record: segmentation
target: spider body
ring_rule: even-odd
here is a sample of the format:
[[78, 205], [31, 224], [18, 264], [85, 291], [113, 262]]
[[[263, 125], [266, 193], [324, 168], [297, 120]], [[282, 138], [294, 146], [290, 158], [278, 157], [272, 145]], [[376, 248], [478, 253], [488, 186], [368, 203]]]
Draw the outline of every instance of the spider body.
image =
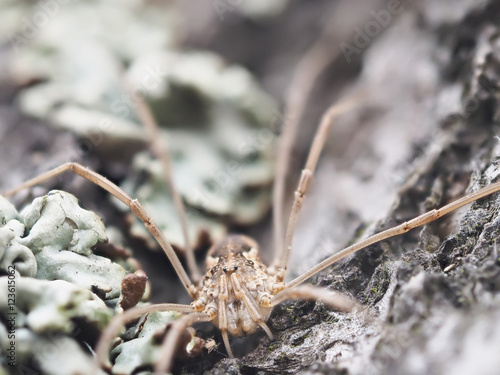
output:
[[213, 324], [220, 329], [228, 332], [232, 335], [241, 337], [251, 334], [261, 327], [272, 337], [271, 333], [265, 324], [270, 315], [272, 308], [269, 302], [272, 296], [283, 289], [283, 284], [274, 275], [270, 274], [267, 268], [259, 259], [257, 243], [248, 237], [241, 235], [233, 235], [227, 237], [212, 247], [207, 257], [207, 271], [202, 281], [199, 296], [192, 304], [195, 309], [209, 315]]

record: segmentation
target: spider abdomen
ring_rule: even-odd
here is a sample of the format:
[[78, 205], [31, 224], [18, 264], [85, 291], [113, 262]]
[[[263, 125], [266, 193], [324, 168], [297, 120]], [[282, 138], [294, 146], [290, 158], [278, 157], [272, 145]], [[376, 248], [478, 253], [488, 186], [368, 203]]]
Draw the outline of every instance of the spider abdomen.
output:
[[253, 333], [267, 321], [272, 309], [262, 304], [263, 296], [271, 296], [273, 287], [276, 283], [274, 276], [269, 276], [266, 266], [259, 260], [256, 242], [245, 236], [230, 236], [212, 247], [209, 253], [207, 264], [208, 270], [204, 277], [199, 297], [193, 302], [193, 306], [199, 311], [205, 312], [212, 317], [211, 322], [221, 330], [225, 330], [235, 336], [245, 336]]
[[[227, 304], [228, 331], [231, 335], [240, 337], [252, 334], [261, 326], [257, 322], [253, 320], [248, 310], [242, 300], [235, 299]], [[263, 322], [267, 321], [271, 312], [271, 308], [264, 308], [260, 307], [260, 317]]]

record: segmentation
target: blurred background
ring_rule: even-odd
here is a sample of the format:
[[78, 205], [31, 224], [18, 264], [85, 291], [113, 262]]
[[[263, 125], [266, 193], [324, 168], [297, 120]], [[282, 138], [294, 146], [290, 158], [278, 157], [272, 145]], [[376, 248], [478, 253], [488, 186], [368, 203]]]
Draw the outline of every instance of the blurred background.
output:
[[[320, 1], [309, 5], [284, 1], [273, 4], [236, 2], [85, 2], [3, 2], [2, 7], [2, 109], [1, 167], [6, 177], [0, 184], [4, 190], [68, 161], [80, 162], [119, 184], [144, 204], [177, 249], [183, 247], [180, 223], [162, 179], [161, 168], [148, 151], [149, 139], [136, 113], [138, 102], [143, 95], [152, 109], [173, 160], [174, 181], [188, 207], [191, 240], [198, 249], [203, 249], [229, 231], [248, 231], [263, 242], [264, 252], [271, 250], [269, 224], [271, 193], [277, 140], [286, 117], [285, 103], [291, 80], [299, 60], [329, 26], [325, 47], [338, 50], [339, 39], [335, 31], [346, 33], [361, 19], [353, 6]], [[320, 115], [360, 71], [361, 53], [355, 53], [347, 60], [336, 57], [313, 89], [313, 97], [307, 104], [293, 152], [293, 165], [287, 192], [290, 197]], [[113, 205], [101, 203], [110, 201], [108, 194], [80, 178], [64, 175], [47, 182], [45, 189], [24, 192], [16, 197], [18, 205], [54, 187], [71, 191], [89, 208], [125, 227]], [[141, 225], [129, 218], [135, 238], [140, 238], [149, 247], [156, 247]]]
[[[172, 1], [15, 1], [1, 0], [0, 9], [0, 192], [68, 161], [76, 161], [106, 176], [144, 204], [179, 253], [184, 247], [178, 216], [163, 181], [161, 166], [150, 151], [150, 141], [136, 113], [138, 102], [146, 99], [161, 129], [161, 136], [172, 159], [174, 182], [187, 206], [190, 239], [195, 246], [200, 266], [208, 246], [230, 232], [243, 232], [255, 237], [262, 246], [262, 257], [269, 262], [273, 254], [271, 215], [272, 188], [279, 137], [287, 120], [295, 117], [299, 124], [287, 181], [285, 219], [302, 166], [321, 115], [333, 102], [359, 89], [366, 93], [360, 105], [337, 121], [324, 150], [296, 232], [290, 275], [298, 275], [348, 243], [361, 230], [387, 217], [414, 174], [433, 162], [451, 140], [445, 125], [456, 113], [468, 120], [477, 110], [469, 106], [475, 98], [480, 109], [486, 89], [473, 80], [475, 69], [487, 60], [489, 43], [498, 36], [498, 7], [494, 1], [332, 1], [248, 1], [244, 0]], [[102, 215], [107, 226], [119, 228], [111, 238], [133, 250], [150, 279], [153, 302], [190, 302], [168, 263], [141, 225], [106, 193], [82, 179], [66, 174], [14, 197], [14, 203], [19, 207], [52, 188], [64, 189], [76, 195], [84, 207]], [[455, 188], [444, 194], [448, 200], [463, 195], [474, 163], [467, 161], [463, 170], [451, 173]], [[306, 57], [323, 63], [316, 76], [294, 79]], [[419, 214], [421, 201], [408, 202], [399, 212], [396, 221]], [[289, 102], [292, 91], [305, 95], [304, 112]], [[245, 354], [258, 344], [245, 341], [237, 352]], [[317, 43], [325, 54], [312, 59], [310, 52]], [[216, 360], [211, 356], [200, 368], [211, 368]], [[457, 228], [457, 222], [448, 222], [443, 231]], [[424, 187], [413, 195], [422, 199], [427, 192]], [[247, 365], [252, 372], [261, 367], [251, 361]], [[302, 70], [314, 72], [313, 63]], [[289, 372], [300, 371], [297, 364]]]

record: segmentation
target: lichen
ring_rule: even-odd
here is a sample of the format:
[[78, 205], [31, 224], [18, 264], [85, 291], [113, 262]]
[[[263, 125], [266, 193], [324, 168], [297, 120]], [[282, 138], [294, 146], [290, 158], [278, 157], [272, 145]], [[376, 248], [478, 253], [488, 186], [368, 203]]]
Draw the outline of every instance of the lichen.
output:
[[98, 243], [107, 240], [104, 224], [98, 215], [92, 212], [82, 209], [73, 195], [60, 191], [51, 191], [48, 195], [34, 199], [32, 204], [24, 209], [21, 214], [24, 218], [27, 235], [18, 240], [34, 253], [38, 264], [37, 278], [51, 280], [65, 280], [79, 286], [105, 294], [107, 299], [118, 298], [121, 290], [121, 281], [125, 276], [125, 270], [119, 265], [112, 262], [107, 258], [93, 254], [92, 248]]
[[0, 274], [9, 274], [9, 266], [14, 266], [19, 275], [32, 277], [36, 275], [37, 269], [37, 264], [34, 256], [31, 250], [18, 241], [24, 233], [25, 227], [20, 220], [18, 214], [13, 205], [0, 195]]
[[130, 374], [145, 366], [153, 366], [157, 359], [159, 350], [162, 340], [156, 336], [165, 331], [167, 324], [181, 315], [175, 312], [155, 312], [149, 314], [146, 319], [140, 321], [130, 329], [132, 336], [124, 340], [112, 350], [111, 355], [114, 359], [112, 370], [112, 374]]
[[[62, 191], [52, 191], [47, 195], [37, 198], [20, 213], [4, 198], [0, 196], [0, 272], [7, 276], [0, 276], [0, 287], [10, 293], [0, 293], [0, 332], [14, 333], [13, 342], [2, 334], [1, 347], [6, 351], [15, 341], [15, 364], [18, 371], [42, 370], [46, 373], [55, 374], [81, 373], [86, 374], [94, 373], [94, 362], [90, 352], [82, 344], [92, 345], [97, 339], [100, 331], [106, 326], [115, 310], [109, 307], [123, 300], [122, 285], [126, 272], [123, 267], [107, 258], [93, 254], [93, 249], [97, 243], [106, 241], [106, 232], [102, 221], [95, 213], [82, 209], [74, 196]], [[140, 295], [127, 299], [129, 308], [139, 301]], [[144, 293], [145, 280], [143, 275], [138, 274], [141, 289]], [[7, 326], [6, 322], [12, 321], [14, 315], [16, 324]], [[51, 347], [50, 355], [45, 354], [47, 345]], [[127, 290], [123, 290], [128, 294], [134, 294]]]
[[[139, 59], [129, 69], [130, 80], [138, 85], [143, 74], [154, 62], [165, 69], [165, 76], [160, 79], [157, 89], [147, 91], [147, 99], [158, 122], [162, 127], [162, 136], [172, 160], [172, 169], [175, 185], [187, 205], [188, 219], [191, 241], [197, 246], [207, 234], [212, 241], [220, 239], [227, 231], [226, 222], [235, 225], [248, 225], [256, 222], [266, 214], [270, 204], [270, 187], [273, 176], [272, 160], [277, 118], [272, 99], [261, 90], [247, 71], [237, 66], [228, 66], [216, 55], [204, 52], [174, 53], [163, 52]], [[133, 158], [132, 172], [121, 186], [132, 195], [137, 197], [154, 218], [171, 243], [181, 249], [184, 244], [179, 218], [174, 208], [170, 193], [165, 186], [161, 164], [147, 153], [139, 153]], [[148, 239], [142, 224], [138, 223], [132, 227], [133, 232]]]
[[[117, 7], [107, 2], [88, 3], [76, 1], [60, 7], [57, 15], [44, 27], [37, 30], [37, 38], [25, 43], [14, 41], [17, 51], [9, 61], [8, 70], [14, 80], [36, 82], [20, 92], [18, 102], [23, 113], [42, 120], [60, 129], [67, 129], [81, 138], [81, 148], [110, 160], [129, 161], [135, 153], [148, 149], [148, 137], [135, 112], [137, 102], [146, 99], [162, 129], [162, 137], [166, 138], [173, 163], [173, 172], [177, 187], [189, 207], [191, 242], [197, 246], [209, 239], [218, 240], [226, 233], [228, 221], [237, 225], [250, 225], [265, 216], [270, 206], [270, 189], [273, 173], [272, 165], [275, 136], [282, 121], [272, 98], [262, 90], [247, 70], [239, 66], [227, 64], [215, 53], [196, 51], [179, 51], [174, 42], [177, 29], [175, 22], [164, 22], [177, 16], [175, 8], [166, 4], [149, 4], [145, 6], [135, 1], [122, 3]], [[135, 170], [125, 185], [131, 195], [139, 195], [148, 210], [161, 211], [155, 218], [171, 243], [181, 249], [184, 245], [177, 215], [156, 165], [150, 165], [146, 155], [137, 155], [133, 163]], [[99, 20], [90, 33], [83, 24], [96, 13]], [[4, 11], [36, 12], [37, 8], [26, 5], [22, 11], [12, 4]], [[5, 21], [8, 32], [24, 34], [18, 25]], [[132, 230], [141, 237], [149, 238], [142, 226], [136, 223]], [[80, 157], [79, 150], [67, 150], [70, 157]], [[76, 39], [81, 48], [76, 54], [73, 47]], [[126, 43], [123, 29], [130, 34]], [[237, 8], [244, 11], [246, 5]]]

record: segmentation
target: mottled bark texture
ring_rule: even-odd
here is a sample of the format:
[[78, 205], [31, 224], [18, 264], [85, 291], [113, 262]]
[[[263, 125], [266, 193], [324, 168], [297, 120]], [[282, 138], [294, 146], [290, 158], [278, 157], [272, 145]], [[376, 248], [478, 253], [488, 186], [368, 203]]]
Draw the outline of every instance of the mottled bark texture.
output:
[[[358, 84], [376, 90], [377, 99], [335, 130], [315, 181], [294, 246], [296, 270], [309, 267], [312, 258], [320, 259], [350, 242], [392, 226], [428, 210], [438, 207], [498, 179], [499, 126], [500, 38], [499, 28], [500, 4], [494, 1], [428, 1], [417, 4], [401, 2], [405, 9], [362, 53], [362, 72], [356, 79]], [[313, 280], [315, 284], [346, 292], [367, 307], [365, 311], [349, 314], [332, 312], [320, 303], [293, 301], [279, 305], [271, 319], [271, 326], [276, 335], [275, 342], [263, 337], [257, 348], [240, 359], [222, 361], [206, 374], [277, 374], [285, 373], [330, 374], [496, 374], [500, 365], [498, 351], [500, 347], [500, 260], [496, 245], [500, 228], [498, 209], [500, 201], [498, 194], [479, 201], [436, 222], [364, 250], [326, 270]]]

